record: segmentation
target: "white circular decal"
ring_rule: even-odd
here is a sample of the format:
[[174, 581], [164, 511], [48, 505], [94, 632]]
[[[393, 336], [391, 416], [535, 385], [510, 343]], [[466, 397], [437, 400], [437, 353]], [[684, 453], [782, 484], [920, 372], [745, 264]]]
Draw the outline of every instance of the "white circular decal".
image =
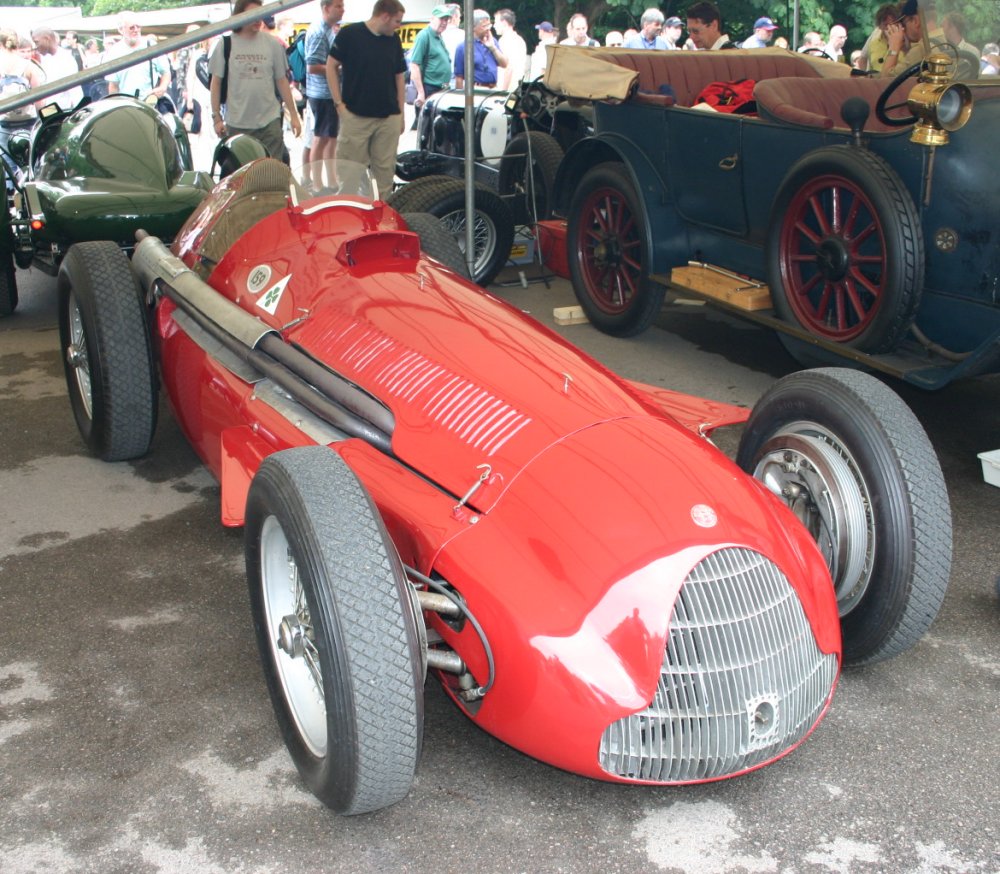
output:
[[252, 294], [257, 294], [267, 287], [272, 275], [272, 271], [269, 265], [259, 265], [251, 270], [246, 280], [247, 290]]
[[716, 512], [710, 506], [702, 504], [696, 504], [691, 509], [691, 517], [694, 523], [700, 527], [705, 528], [710, 528], [715, 526], [718, 520]]

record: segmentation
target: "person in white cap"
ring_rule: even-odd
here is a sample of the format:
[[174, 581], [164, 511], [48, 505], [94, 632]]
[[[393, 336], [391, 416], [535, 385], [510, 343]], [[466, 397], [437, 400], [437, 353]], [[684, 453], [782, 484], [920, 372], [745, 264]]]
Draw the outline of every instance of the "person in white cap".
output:
[[774, 23], [772, 19], [768, 17], [760, 17], [755, 21], [753, 29], [753, 35], [741, 43], [741, 48], [747, 49], [766, 48], [773, 37], [774, 33], [778, 28]]

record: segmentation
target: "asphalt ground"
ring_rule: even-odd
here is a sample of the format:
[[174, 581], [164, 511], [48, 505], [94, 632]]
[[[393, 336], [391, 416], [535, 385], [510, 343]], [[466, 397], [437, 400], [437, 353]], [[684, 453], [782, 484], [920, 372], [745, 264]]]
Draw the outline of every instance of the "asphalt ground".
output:
[[[218, 488], [185, 442], [165, 404], [149, 457], [111, 466], [88, 458], [73, 423], [59, 359], [54, 279], [20, 270], [21, 308], [0, 324], [0, 800], [0, 872], [437, 872], [781, 872], [785, 874], [1000, 872], [1000, 613], [998, 603], [1000, 489], [983, 483], [977, 452], [1000, 447], [1000, 379], [983, 377], [931, 395], [895, 385], [929, 431], [947, 477], [955, 521], [955, 567], [940, 617], [919, 646], [889, 662], [844, 673], [827, 719], [792, 756], [752, 774], [715, 784], [677, 788], [626, 787], [579, 778], [527, 758], [480, 731], [429, 683], [423, 755], [410, 796], [389, 810], [350, 819], [335, 817], [303, 789], [279, 736], [256, 655], [243, 570], [241, 532], [219, 525]], [[752, 404], [777, 377], [795, 368], [771, 333], [705, 308], [671, 304], [651, 331], [630, 341], [606, 337], [586, 324], [556, 329], [622, 375], [728, 402]], [[553, 307], [574, 303], [567, 282], [494, 287], [495, 292], [551, 326]], [[739, 435], [731, 428], [719, 440], [731, 452]], [[539, 726], [538, 731], [572, 732], [572, 725]]]

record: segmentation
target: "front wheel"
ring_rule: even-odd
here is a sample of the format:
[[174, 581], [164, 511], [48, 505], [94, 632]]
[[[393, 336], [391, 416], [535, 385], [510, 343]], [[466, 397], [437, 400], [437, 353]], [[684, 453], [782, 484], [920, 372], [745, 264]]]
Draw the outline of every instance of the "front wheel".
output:
[[620, 163], [603, 163], [586, 172], [572, 199], [567, 230], [567, 249], [574, 292], [589, 320], [604, 333], [621, 337], [633, 336], [647, 329], [661, 310], [666, 288], [649, 278], [650, 257], [648, 235], [640, 202], [630, 177]]
[[264, 461], [252, 482], [246, 508], [245, 557], [254, 627], [269, 693], [287, 748], [308, 788], [329, 807], [344, 815], [374, 811], [400, 801], [410, 790], [419, 756], [423, 721], [422, 656], [417, 629], [418, 616], [398, 557], [371, 499], [344, 461], [327, 447], [301, 447], [273, 454]]
[[140, 288], [126, 256], [114, 242], [100, 241], [73, 244], [62, 261], [58, 276], [60, 338], [66, 382], [77, 427], [92, 454], [108, 462], [138, 458], [148, 451], [156, 426], [158, 388], [154, 372], [151, 342]]
[[831, 368], [797, 372], [778, 381], [761, 399], [750, 416], [738, 450], [737, 463], [787, 504], [816, 540], [830, 570], [840, 614], [845, 664], [864, 664], [883, 660], [913, 646], [932, 623], [942, 603], [950, 572], [952, 531], [948, 495], [938, 460], [919, 421], [897, 395], [872, 376], [849, 370]]

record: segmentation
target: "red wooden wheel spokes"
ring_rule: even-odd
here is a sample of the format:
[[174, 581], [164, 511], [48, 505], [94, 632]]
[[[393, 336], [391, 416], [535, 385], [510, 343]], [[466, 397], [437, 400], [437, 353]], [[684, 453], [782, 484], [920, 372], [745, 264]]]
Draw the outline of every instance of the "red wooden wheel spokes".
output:
[[623, 194], [611, 188], [601, 187], [591, 192], [584, 202], [581, 221], [583, 230], [580, 255], [582, 271], [588, 294], [596, 306], [608, 314], [619, 314], [625, 312], [638, 291], [641, 278], [641, 242], [634, 215]]
[[780, 257], [781, 277], [788, 302], [800, 324], [819, 336], [838, 341], [850, 341], [864, 332], [878, 313], [885, 299], [886, 251], [884, 235], [872, 203], [861, 188], [846, 178], [835, 175], [825, 175], [812, 180], [793, 196], [782, 223]]

